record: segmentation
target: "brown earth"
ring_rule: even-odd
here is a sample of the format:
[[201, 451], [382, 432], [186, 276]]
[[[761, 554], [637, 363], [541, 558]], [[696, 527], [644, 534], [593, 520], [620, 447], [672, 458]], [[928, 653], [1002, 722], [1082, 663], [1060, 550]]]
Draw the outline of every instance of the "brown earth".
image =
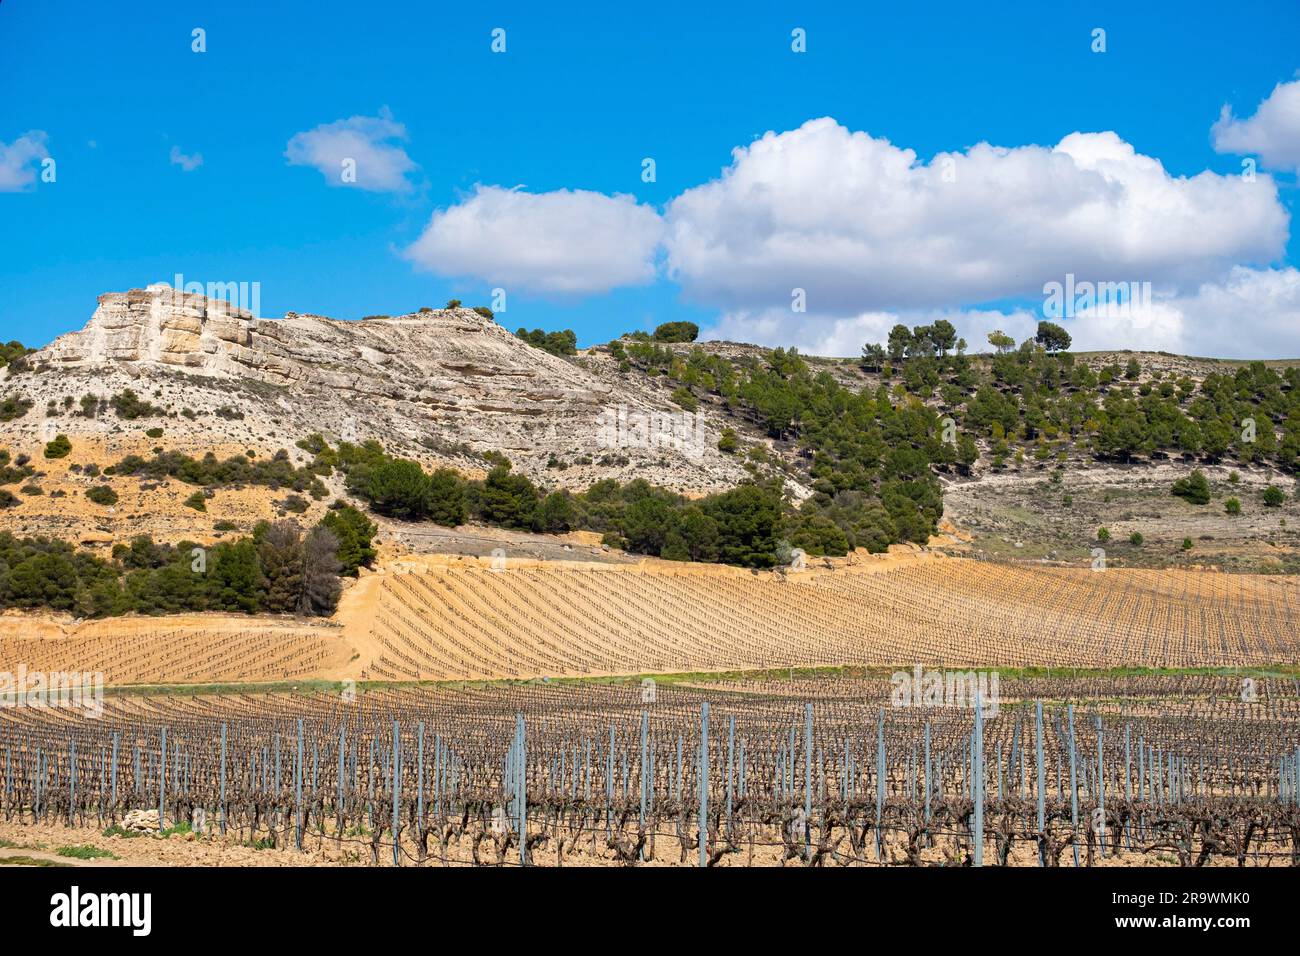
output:
[[458, 680], [703, 672], [792, 667], [905, 665], [1110, 668], [1268, 667], [1300, 661], [1300, 590], [1294, 577], [1112, 568], [1104, 571], [988, 563], [899, 548], [887, 555], [812, 562], [803, 572], [766, 572], [648, 560], [632, 564], [507, 558], [498, 570], [490, 557], [404, 554], [349, 585], [331, 621], [215, 614], [76, 622], [65, 616], [10, 613], [0, 616], [0, 670], [103, 672], [108, 685], [193, 684], [311, 680]]
[[[69, 867], [172, 866], [267, 867], [358, 866], [392, 866], [391, 843], [380, 849], [379, 863], [374, 863], [368, 838], [348, 837], [336, 841], [333, 835], [308, 834], [301, 852], [292, 846], [290, 833], [278, 848], [254, 848], [241, 833], [175, 834], [162, 838], [152, 835], [132, 837], [105, 836], [99, 827], [23, 824], [0, 821], [0, 866], [24, 866], [13, 858], [30, 858]], [[739, 851], [723, 855], [716, 866], [803, 866], [801, 859], [788, 860], [778, 832], [774, 829], [757, 837], [752, 847], [742, 841]], [[637, 864], [650, 867], [697, 866], [697, 851], [689, 845], [684, 850], [675, 834], [667, 831], [654, 837], [654, 858]], [[1125, 851], [1115, 854], [1094, 858], [1089, 865], [1100, 867], [1166, 867], [1179, 865], [1170, 853]], [[602, 844], [582, 839], [564, 855], [563, 866], [627, 866]], [[402, 866], [462, 866], [473, 865], [467, 839], [440, 853], [432, 840], [430, 857], [418, 862], [404, 845]], [[1037, 850], [1024, 839], [1010, 851], [1009, 866], [1038, 867]], [[110, 852], [116, 857], [84, 860], [58, 855], [58, 848], [86, 845]], [[944, 847], [937, 846], [921, 851], [921, 858], [931, 865], [960, 865], [960, 861], [946, 857]], [[548, 867], [559, 865], [556, 852], [546, 845], [532, 849], [533, 866]], [[902, 847], [886, 846], [886, 855], [893, 865], [906, 861]], [[1222, 854], [1211, 857], [1207, 865], [1213, 867], [1236, 866], [1235, 861]], [[495, 859], [490, 842], [481, 849], [486, 863]], [[1283, 849], [1280, 845], [1264, 843], [1258, 849], [1268, 852]], [[517, 849], [501, 864], [517, 866]]]

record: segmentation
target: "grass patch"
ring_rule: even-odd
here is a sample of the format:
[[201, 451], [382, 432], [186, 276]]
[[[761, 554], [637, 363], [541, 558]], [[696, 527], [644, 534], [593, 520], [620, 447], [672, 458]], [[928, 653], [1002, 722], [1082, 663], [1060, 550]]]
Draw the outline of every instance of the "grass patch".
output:
[[21, 855], [17, 856], [0, 857], [0, 865], [28, 866], [43, 867], [69, 867], [73, 864], [43, 859], [39, 859], [28, 856]]
[[130, 839], [146, 836], [146, 832], [128, 830], [117, 824], [113, 824], [104, 830], [102, 834], [105, 837], [117, 837]]
[[165, 838], [175, 834], [186, 834], [194, 831], [189, 822], [181, 822], [160, 831], [137, 831], [127, 830], [118, 824], [114, 824], [105, 829], [102, 834], [105, 837], [117, 837], [130, 839], [144, 837], [154, 837]]
[[64, 857], [86, 860], [99, 859], [117, 859], [116, 855], [110, 851], [101, 849], [89, 844], [61, 846], [56, 851], [56, 855]]

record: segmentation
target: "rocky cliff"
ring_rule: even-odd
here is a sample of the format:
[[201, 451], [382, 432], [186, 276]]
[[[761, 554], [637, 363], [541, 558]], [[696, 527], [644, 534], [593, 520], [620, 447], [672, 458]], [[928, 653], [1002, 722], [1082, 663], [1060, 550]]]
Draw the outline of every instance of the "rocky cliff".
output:
[[[478, 454], [501, 450], [523, 471], [550, 484], [581, 488], [599, 477], [642, 478], [687, 492], [705, 492], [732, 486], [746, 475], [737, 458], [717, 452], [716, 435], [725, 424], [715, 411], [703, 410], [696, 436], [705, 438], [686, 449], [679, 441], [646, 441], [633, 430], [608, 427], [621, 416], [682, 415], [667, 399], [668, 390], [639, 376], [619, 376], [609, 363], [558, 357], [527, 345], [494, 321], [468, 309], [448, 309], [350, 322], [290, 312], [280, 319], [261, 318], [228, 302], [159, 285], [101, 295], [92, 318], [82, 330], [64, 335], [30, 358], [34, 371], [22, 374], [21, 390], [37, 407], [20, 420], [0, 426], [0, 446], [45, 441], [58, 432], [92, 439], [110, 455], [142, 440], [143, 429], [165, 425], [165, 447], [196, 453], [235, 445], [270, 453], [316, 431], [333, 440], [378, 439], [395, 452], [472, 471], [485, 467]], [[164, 410], [163, 417], [125, 421], [110, 413], [92, 418], [77, 414], [83, 394], [110, 398], [126, 387]], [[0, 382], [0, 396], [18, 388], [18, 380]]]

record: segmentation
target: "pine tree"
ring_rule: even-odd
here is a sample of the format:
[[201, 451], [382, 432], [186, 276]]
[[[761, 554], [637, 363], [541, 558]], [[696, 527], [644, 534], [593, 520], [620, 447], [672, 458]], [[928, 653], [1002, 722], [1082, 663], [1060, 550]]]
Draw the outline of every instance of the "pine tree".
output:
[[292, 613], [297, 610], [303, 587], [303, 548], [301, 530], [294, 521], [279, 521], [269, 526], [261, 537], [258, 547], [258, 556], [264, 580], [261, 605], [264, 609], [273, 613]]

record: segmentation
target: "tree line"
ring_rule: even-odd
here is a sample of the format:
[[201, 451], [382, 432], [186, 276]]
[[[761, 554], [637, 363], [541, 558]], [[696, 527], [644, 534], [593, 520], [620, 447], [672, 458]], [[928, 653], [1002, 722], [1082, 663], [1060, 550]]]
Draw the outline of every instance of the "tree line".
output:
[[638, 479], [623, 484], [611, 478], [597, 481], [584, 491], [543, 490], [499, 454], [488, 454], [491, 468], [483, 479], [467, 479], [449, 467], [427, 472], [418, 462], [389, 455], [378, 442], [344, 443], [333, 449], [317, 434], [301, 444], [319, 451], [312, 468], [336, 467], [345, 474], [347, 492], [365, 501], [378, 514], [409, 521], [427, 521], [454, 527], [472, 519], [495, 527], [545, 533], [585, 530], [599, 533], [607, 544], [632, 552], [673, 560], [727, 563], [751, 567], [769, 567], [789, 560], [788, 552], [797, 547], [810, 554], [843, 554], [857, 546], [880, 552], [904, 533], [908, 540], [925, 540], [942, 510], [937, 487], [918, 476], [917, 465], [898, 458], [892, 462], [884, 500], [872, 507], [853, 489], [828, 497], [827, 502], [797, 505], [785, 495], [780, 481], [753, 481], [696, 500]]
[[153, 615], [202, 611], [253, 612], [327, 616], [335, 610], [341, 590], [340, 575], [352, 575], [375, 558], [371, 544], [376, 528], [363, 514], [340, 502], [313, 528], [305, 530], [294, 521], [260, 522], [251, 535], [202, 547], [191, 540], [165, 545], [144, 534], [114, 546], [108, 558], [74, 547], [71, 543], [45, 537], [17, 537], [9, 532], [0, 532], [0, 608], [46, 609], [94, 618], [136, 613]]

